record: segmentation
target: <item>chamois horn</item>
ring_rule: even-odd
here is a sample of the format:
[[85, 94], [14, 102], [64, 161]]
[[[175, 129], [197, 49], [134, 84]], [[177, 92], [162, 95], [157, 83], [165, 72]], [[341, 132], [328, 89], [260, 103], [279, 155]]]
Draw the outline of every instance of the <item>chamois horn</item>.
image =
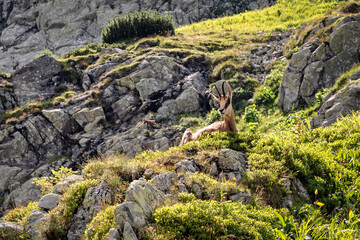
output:
[[222, 98], [220, 97], [222, 96], [219, 90], [216, 85], [215, 83], [214, 85], [216, 90], [218, 94], [218, 98]]
[[225, 98], [226, 94], [224, 88], [225, 82], [225, 80], [222, 84], [222, 89], [223, 95]]

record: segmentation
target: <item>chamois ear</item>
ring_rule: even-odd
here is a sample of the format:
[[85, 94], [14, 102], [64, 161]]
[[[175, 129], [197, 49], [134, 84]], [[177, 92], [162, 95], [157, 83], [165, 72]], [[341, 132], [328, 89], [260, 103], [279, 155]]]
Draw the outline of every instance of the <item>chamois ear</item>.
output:
[[228, 84], [227, 90], [227, 94], [228, 98], [232, 99], [232, 91], [230, 86]]

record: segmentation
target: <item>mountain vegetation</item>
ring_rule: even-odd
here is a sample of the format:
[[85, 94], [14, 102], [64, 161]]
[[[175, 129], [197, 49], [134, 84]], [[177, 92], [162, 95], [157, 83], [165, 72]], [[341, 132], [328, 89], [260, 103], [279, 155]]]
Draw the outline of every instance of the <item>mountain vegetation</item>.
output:
[[[200, 68], [197, 63], [203, 63], [210, 84], [225, 79], [233, 89], [233, 105], [239, 132], [226, 132], [201, 135], [198, 142], [190, 142], [182, 146], [176, 144], [164, 151], [147, 150], [132, 156], [119, 153], [87, 159], [79, 170], [82, 179], [64, 183], [77, 172], [63, 167], [52, 171], [52, 177], [41, 177], [34, 180], [45, 195], [52, 192], [61, 195], [55, 207], [46, 210], [35, 202], [9, 211], [3, 219], [8, 222], [17, 222], [22, 230], [15, 233], [17, 239], [73, 239], [79, 236], [83, 239], [310, 239], [360, 239], [360, 113], [355, 108], [346, 116], [341, 116], [333, 123], [314, 128], [314, 118], [326, 103], [349, 88], [358, 88], [359, 60], [353, 65], [344, 67], [340, 75], [333, 80], [334, 84], [315, 93], [316, 98], [306, 104], [294, 106], [289, 113], [279, 109], [278, 103], [282, 81], [291, 61], [308, 45], [329, 44], [331, 34], [352, 19], [359, 22], [360, 3], [356, 1], [318, 0], [279, 0], [274, 6], [176, 28], [172, 36], [145, 35], [110, 36], [114, 30], [108, 25], [103, 29], [103, 44], [94, 43], [72, 50], [59, 59], [68, 82], [77, 84], [78, 74], [73, 66], [89, 71], [107, 63], [122, 62], [106, 72], [89, 88], [80, 94], [65, 87], [59, 88], [56, 97], [38, 102], [31, 102], [0, 115], [1, 123], [14, 126], [31, 115], [56, 106], [67, 107], [78, 103], [77, 97], [87, 96], [86, 108], [106, 104], [102, 101], [103, 91], [111, 87], [133, 89], [132, 81], [135, 70], [151, 61], [151, 57], [170, 57], [190, 69]], [[156, 122], [170, 123], [172, 131], [182, 132], [187, 128], [197, 129], [221, 118], [213, 101], [209, 99], [206, 113], [183, 112], [171, 118], [161, 117]], [[170, 27], [159, 32], [168, 34], [172, 30], [167, 16], [165, 25]], [[152, 128], [154, 123], [144, 121], [136, 127], [148, 124]], [[2, 73], [3, 83], [12, 76]], [[97, 119], [100, 123], [107, 120], [101, 114]], [[81, 231], [75, 226], [78, 220], [82, 223]], [[118, 19], [112, 22], [113, 27], [123, 21]], [[117, 142], [113, 141], [109, 145], [116, 146]], [[140, 98], [146, 93], [139, 91]], [[174, 67], [179, 72], [186, 70]], [[173, 67], [177, 64], [165, 62]], [[280, 44], [283, 51], [277, 51]], [[269, 49], [260, 54], [261, 49]]]

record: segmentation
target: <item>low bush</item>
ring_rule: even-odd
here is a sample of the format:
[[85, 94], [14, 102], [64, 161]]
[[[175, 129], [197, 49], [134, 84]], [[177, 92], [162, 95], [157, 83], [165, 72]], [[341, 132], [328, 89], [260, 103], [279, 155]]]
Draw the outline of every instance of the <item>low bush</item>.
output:
[[242, 190], [238, 184], [234, 181], [231, 180], [219, 181], [206, 174], [202, 173], [195, 173], [191, 174], [186, 174], [186, 183], [185, 183], [191, 190], [191, 188], [194, 184], [198, 184], [201, 188], [203, 194], [202, 198], [205, 199], [209, 199], [221, 201], [224, 200], [230, 196], [239, 192]]
[[101, 34], [102, 42], [111, 44], [123, 40], [131, 38], [140, 37], [146, 37], [150, 35], [162, 35], [160, 36], [173, 35], [175, 32], [174, 28], [173, 18], [170, 14], [162, 15], [156, 11], [141, 11], [139, 12], [129, 13], [125, 15], [117, 17], [109, 21], [106, 26], [103, 27]]
[[38, 202], [31, 202], [25, 207], [19, 207], [11, 210], [4, 216], [4, 220], [7, 221], [21, 223], [19, 224], [25, 225], [29, 216], [33, 210], [40, 209], [38, 206]]
[[61, 181], [67, 177], [73, 174], [75, 174], [78, 172], [71, 169], [61, 166], [59, 170], [59, 171], [52, 170], [52, 172], [53, 176], [47, 177], [35, 178], [33, 182], [34, 183], [37, 185], [41, 186], [41, 191], [43, 195], [47, 194], [51, 192], [55, 184]]
[[156, 230], [153, 234], [152, 239], [234, 239], [275, 239], [275, 235], [273, 229], [281, 226], [278, 221], [278, 217], [275, 210], [268, 207], [258, 208], [239, 203], [210, 201], [195, 200], [182, 204], [176, 204], [171, 206], [167, 206], [156, 210], [154, 214], [156, 225]]
[[111, 228], [116, 228], [116, 224], [115, 219], [114, 210], [116, 206], [107, 206], [94, 217], [90, 223], [88, 223], [84, 234], [85, 239], [88, 240], [94, 239], [97, 240], [107, 240], [108, 238], [108, 233]]

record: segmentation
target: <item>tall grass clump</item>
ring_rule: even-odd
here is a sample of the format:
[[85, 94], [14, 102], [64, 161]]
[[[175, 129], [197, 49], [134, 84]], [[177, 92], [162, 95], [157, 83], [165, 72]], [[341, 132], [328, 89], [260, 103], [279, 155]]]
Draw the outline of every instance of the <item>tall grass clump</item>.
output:
[[109, 21], [107, 25], [103, 28], [101, 34], [102, 42], [111, 44], [117, 42], [121, 40], [138, 37], [146, 37], [150, 35], [159, 35], [163, 36], [172, 35], [175, 33], [175, 29], [173, 21], [173, 17], [169, 14], [162, 15], [156, 11], [141, 11], [139, 12], [129, 13], [125, 15], [117, 17]]

